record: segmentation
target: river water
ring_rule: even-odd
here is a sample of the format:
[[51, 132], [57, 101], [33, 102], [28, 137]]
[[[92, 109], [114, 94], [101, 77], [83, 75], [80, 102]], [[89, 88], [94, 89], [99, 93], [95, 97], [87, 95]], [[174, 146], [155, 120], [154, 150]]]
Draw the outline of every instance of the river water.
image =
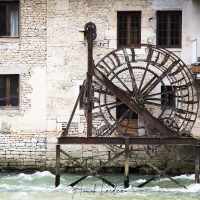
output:
[[200, 200], [200, 184], [194, 184], [194, 175], [184, 175], [172, 177], [176, 180], [185, 185], [187, 189], [180, 188], [175, 184], [168, 179], [164, 178], [156, 179], [142, 188], [136, 187], [147, 180], [146, 179], [152, 176], [130, 175], [130, 186], [127, 190], [123, 189], [123, 174], [111, 175], [105, 175], [104, 177], [116, 185], [115, 189], [103, 183], [100, 179], [89, 176], [74, 187], [68, 187], [69, 184], [81, 177], [81, 175], [75, 174], [61, 174], [61, 184], [59, 187], [55, 188], [54, 184], [55, 180], [55, 176], [47, 171], [43, 172], [36, 172], [32, 174], [16, 173], [0, 173], [0, 200], [68, 200], [72, 199], [79, 200], [139, 200], [187, 200], [189, 199], [194, 200]]

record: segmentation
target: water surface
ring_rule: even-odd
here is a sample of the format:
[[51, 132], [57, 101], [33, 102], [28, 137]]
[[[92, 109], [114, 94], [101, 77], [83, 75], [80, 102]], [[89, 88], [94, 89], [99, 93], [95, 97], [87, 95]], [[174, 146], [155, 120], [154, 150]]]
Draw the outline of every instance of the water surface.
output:
[[166, 178], [161, 178], [156, 179], [142, 188], [136, 187], [152, 176], [148, 176], [130, 175], [130, 186], [127, 190], [123, 188], [123, 174], [109, 175], [104, 175], [104, 177], [116, 185], [115, 189], [111, 187], [102, 182], [100, 179], [89, 176], [74, 187], [68, 187], [68, 185], [82, 176], [77, 174], [61, 174], [61, 184], [59, 187], [55, 188], [54, 184], [55, 180], [55, 176], [47, 171], [42, 172], [37, 172], [32, 174], [16, 173], [0, 173], [0, 200], [66, 200], [70, 199], [91, 200], [153, 200], [169, 200], [186, 200], [190, 199], [195, 200], [200, 200], [200, 184], [194, 184], [194, 175], [184, 175], [173, 177], [176, 180], [187, 187], [187, 189], [180, 188], [175, 184]]

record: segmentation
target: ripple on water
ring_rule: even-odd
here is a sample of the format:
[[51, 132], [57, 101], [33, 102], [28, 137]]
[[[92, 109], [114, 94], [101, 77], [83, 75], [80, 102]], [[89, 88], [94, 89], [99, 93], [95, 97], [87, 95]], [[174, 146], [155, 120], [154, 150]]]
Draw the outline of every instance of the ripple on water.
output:
[[200, 200], [200, 184], [194, 184], [194, 175], [187, 175], [175, 176], [174, 179], [176, 179], [187, 186], [188, 189], [183, 189], [179, 188], [172, 183], [167, 179], [156, 179], [151, 183], [142, 188], [137, 188], [136, 186], [146, 181], [149, 176], [140, 176], [130, 175], [130, 182], [131, 186], [125, 190], [123, 188], [123, 174], [111, 175], [105, 175], [106, 178], [117, 185], [117, 187], [113, 188], [105, 184], [99, 179], [93, 177], [89, 177], [83, 181], [76, 187], [68, 187], [69, 184], [81, 177], [81, 175], [73, 174], [63, 174], [61, 177], [61, 184], [59, 187], [55, 188], [54, 184], [55, 180], [55, 175], [47, 171], [42, 172], [36, 172], [32, 174], [18, 173], [20, 174], [9, 173], [11, 174], [0, 174], [0, 200], [45, 200], [49, 199], [58, 200], [79, 199], [83, 200], [94, 199], [102, 200], [106, 199], [113, 200], [120, 200], [124, 199], [129, 200], [169, 200], [179, 200], [177, 199], [186, 200], [191, 199], [196, 200]]

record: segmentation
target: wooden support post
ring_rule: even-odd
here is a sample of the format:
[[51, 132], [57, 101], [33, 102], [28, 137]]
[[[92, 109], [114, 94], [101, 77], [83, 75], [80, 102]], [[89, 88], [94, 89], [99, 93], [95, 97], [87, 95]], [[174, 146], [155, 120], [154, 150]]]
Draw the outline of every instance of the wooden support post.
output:
[[85, 33], [87, 38], [88, 46], [88, 63], [87, 80], [87, 116], [87, 137], [91, 137], [92, 135], [92, 86], [93, 68], [93, 41], [95, 37], [94, 37], [96, 34], [96, 26], [94, 23], [90, 22], [85, 25]]
[[58, 145], [60, 144], [56, 145], [56, 172], [55, 183], [55, 187], [58, 187], [60, 184], [60, 145]]
[[125, 151], [126, 149], [125, 154], [125, 162], [124, 177], [124, 188], [128, 188], [129, 186], [129, 152], [130, 154], [129, 149], [129, 138], [125, 138]]
[[200, 157], [200, 147], [198, 146], [196, 146], [197, 152], [195, 155], [195, 183], [200, 183], [199, 174], [200, 176], [200, 167], [199, 165], [200, 163], [199, 164], [200, 159], [199, 161]]

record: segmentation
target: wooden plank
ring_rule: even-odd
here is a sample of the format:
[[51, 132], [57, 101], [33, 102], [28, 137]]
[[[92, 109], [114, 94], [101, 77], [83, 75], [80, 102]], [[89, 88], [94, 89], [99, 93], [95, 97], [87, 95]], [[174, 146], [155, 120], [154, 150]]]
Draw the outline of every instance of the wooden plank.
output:
[[60, 184], [60, 145], [56, 145], [56, 172], [55, 185], [57, 188]]
[[[134, 134], [138, 133], [138, 119], [131, 119], [131, 120], [128, 127], [127, 132], [128, 133], [136, 133]], [[118, 125], [116, 130], [122, 133], [124, 133], [126, 129], [128, 121], [128, 119], [125, 119], [123, 122]]]

